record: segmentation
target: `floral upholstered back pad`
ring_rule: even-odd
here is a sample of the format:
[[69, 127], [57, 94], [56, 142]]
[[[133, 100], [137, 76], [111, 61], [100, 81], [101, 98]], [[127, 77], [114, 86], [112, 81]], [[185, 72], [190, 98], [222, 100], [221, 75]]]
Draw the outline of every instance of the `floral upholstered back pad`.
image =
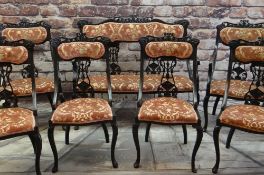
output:
[[263, 37], [264, 37], [264, 28], [242, 28], [230, 27], [226, 27], [220, 31], [220, 37], [222, 41], [224, 44], [228, 44], [230, 41], [234, 40], [238, 40], [240, 39], [253, 42], [257, 40], [258, 38]]
[[61, 43], [57, 49], [59, 56], [64, 60], [70, 60], [76, 58], [81, 58], [86, 57], [94, 59], [98, 59], [102, 58], [105, 52], [105, 48], [103, 44], [99, 42], [73, 42], [69, 43]]
[[240, 61], [245, 63], [250, 62], [263, 62], [264, 60], [264, 46], [240, 46], [236, 48], [235, 53], [236, 59], [238, 59]]
[[90, 37], [102, 36], [107, 37], [111, 39], [111, 41], [132, 41], [136, 42], [137, 41], [142, 37], [149, 35], [157, 37], [163, 36], [164, 33], [173, 33], [175, 37], [179, 38], [184, 36], [184, 28], [182, 25], [178, 24], [173, 25], [169, 24], [165, 24], [157, 22], [141, 23], [127, 23], [107, 22], [109, 23], [105, 23], [97, 25], [85, 25], [83, 28], [83, 33]]
[[8, 62], [16, 64], [20, 64], [26, 62], [28, 58], [28, 50], [23, 46], [0, 46], [0, 62]]
[[43, 27], [31, 27], [29, 28], [7, 28], [2, 31], [2, 36], [7, 37], [5, 38], [9, 41], [17, 41], [23, 39], [29, 40], [36, 44], [39, 44], [45, 41], [47, 37], [48, 34], [46, 29]]
[[180, 59], [185, 59], [189, 58], [192, 54], [193, 52], [193, 48], [191, 44], [186, 42], [178, 42], [165, 41], [161, 42], [151, 42], [146, 45], [145, 50], [146, 54], [150, 57], [153, 58], [157, 58], [163, 56], [169, 56], [176, 57]]

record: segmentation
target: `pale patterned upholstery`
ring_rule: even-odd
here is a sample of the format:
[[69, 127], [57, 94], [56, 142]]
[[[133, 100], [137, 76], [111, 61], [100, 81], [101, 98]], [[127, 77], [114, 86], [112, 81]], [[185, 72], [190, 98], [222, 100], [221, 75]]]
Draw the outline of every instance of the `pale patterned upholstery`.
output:
[[189, 103], [183, 100], [171, 97], [159, 97], [157, 98], [151, 99], [144, 102], [141, 107], [138, 115], [138, 119], [141, 121], [150, 121], [154, 122], [171, 123], [197, 123], [198, 119], [198, 117], [192, 105]]
[[[139, 80], [139, 75], [133, 75], [129, 74], [127, 75], [111, 75], [111, 79], [112, 89], [113, 92], [138, 92], [139, 84], [138, 86]], [[157, 91], [158, 86], [160, 85], [161, 75], [155, 74], [144, 75], [144, 80], [143, 91], [146, 92], [153, 92]], [[191, 92], [193, 89], [192, 81], [188, 78], [185, 76], [180, 75], [176, 75], [174, 78], [177, 87], [179, 92]], [[107, 85], [106, 76], [100, 75], [92, 75], [94, 76], [90, 76], [91, 85], [93, 86], [94, 90], [99, 91], [103, 91], [103, 92], [107, 91]]]
[[10, 62], [16, 64], [20, 64], [26, 62], [28, 58], [28, 53], [27, 49], [23, 46], [0, 46], [0, 62]]
[[220, 36], [223, 42], [223, 43], [228, 44], [230, 41], [235, 40], [242, 39], [247, 41], [251, 41], [251, 42], [255, 41], [260, 37], [264, 37], [264, 29], [262, 28], [242, 28], [230, 27], [226, 27], [220, 31]]
[[[245, 95], [249, 90], [251, 82], [250, 81], [232, 80], [230, 82], [230, 86], [228, 96], [235, 98], [238, 98], [243, 99]], [[226, 80], [216, 80], [212, 81], [210, 89], [210, 94], [223, 96], [225, 92], [225, 88]]]
[[238, 46], [235, 51], [235, 55], [236, 59], [237, 59], [242, 62], [246, 62], [245, 63], [254, 61], [259, 62], [264, 61], [264, 46]]
[[157, 58], [163, 56], [171, 56], [176, 57], [180, 59], [184, 59], [188, 58], [192, 55], [193, 51], [193, 48], [191, 44], [190, 43], [182, 42], [176, 42], [164, 41], [162, 42], [151, 42], [146, 45], [145, 50], [146, 53], [149, 57], [153, 58]]
[[173, 25], [165, 24], [157, 22], [141, 23], [122, 23], [112, 22], [108, 22], [106, 23], [95, 25], [85, 25], [82, 32], [86, 34], [87, 36], [92, 37], [102, 36], [107, 37], [111, 39], [111, 41], [137, 41], [142, 37], [149, 35], [158, 37], [159, 36], [163, 36], [164, 33], [173, 33], [175, 37], [179, 38], [183, 36], [184, 32], [184, 27], [181, 25], [177, 24]]
[[32, 111], [28, 109], [20, 108], [16, 107], [18, 108], [6, 108], [0, 109], [0, 137], [6, 136], [14, 134], [22, 133], [26, 132], [33, 131], [35, 126], [35, 121], [34, 116]]
[[[32, 91], [31, 78], [26, 78], [24, 79], [18, 79], [11, 81], [11, 84], [13, 89], [13, 93], [17, 96], [27, 96], [32, 94]], [[41, 77], [37, 77], [35, 78], [36, 88], [36, 92], [39, 93], [44, 93], [53, 92], [54, 90], [54, 85], [53, 81], [47, 78]], [[9, 89], [11, 88], [7, 87], [8, 90], [11, 90]], [[0, 87], [0, 90], [4, 88]]]
[[58, 106], [54, 112], [52, 116], [51, 121], [55, 124], [80, 124], [91, 123], [101, 121], [105, 121], [112, 120], [112, 113], [111, 108], [106, 100], [98, 98], [78, 98], [76, 99], [70, 100], [63, 103]]
[[105, 51], [104, 45], [102, 43], [98, 42], [73, 42], [69, 43], [63, 43], [60, 45], [59, 46], [57, 50], [60, 57], [65, 60], [70, 60], [74, 58], [83, 57], [87, 57], [95, 59], [100, 59], [104, 55]]
[[245, 129], [264, 133], [264, 107], [252, 105], [234, 105], [226, 108], [222, 113], [220, 117], [221, 124], [222, 123], [228, 125]]
[[2, 31], [2, 36], [7, 37], [5, 38], [9, 41], [17, 41], [22, 39], [29, 40], [36, 44], [39, 44], [45, 41], [47, 37], [47, 30], [43, 27], [33, 27], [29, 28], [7, 28]]

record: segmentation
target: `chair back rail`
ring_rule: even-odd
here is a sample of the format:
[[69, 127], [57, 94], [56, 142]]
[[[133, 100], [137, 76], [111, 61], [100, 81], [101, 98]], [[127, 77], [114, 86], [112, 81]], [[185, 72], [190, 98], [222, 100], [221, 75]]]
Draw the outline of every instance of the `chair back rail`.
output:
[[[15, 94], [13, 92], [13, 88], [11, 84], [11, 81], [10, 76], [12, 72], [13, 68], [13, 65], [22, 65], [27, 64], [34, 68], [34, 62], [33, 57], [34, 45], [35, 44], [30, 41], [26, 40], [10, 41], [6, 41], [4, 37], [0, 37], [0, 80], [1, 86], [0, 99], [2, 102], [2, 106], [5, 107], [17, 107], [17, 98]], [[30, 72], [32, 84], [32, 96], [33, 110], [36, 114], [37, 107], [36, 100], [36, 89], [34, 73], [34, 69], [30, 69]]]
[[164, 37], [156, 37], [150, 36], [144, 37], [140, 39], [141, 51], [140, 76], [139, 90], [138, 99], [138, 105], [140, 106], [142, 102], [143, 86], [144, 74], [145, 70], [144, 65], [146, 60], [157, 60], [157, 61], [161, 68], [162, 76], [160, 84], [158, 90], [158, 96], [168, 96], [177, 97], [178, 90], [177, 89], [174, 78], [173, 79], [176, 64], [178, 60], [188, 60], [193, 62], [193, 67], [192, 71], [193, 77], [193, 103], [196, 110], [198, 106], [198, 71], [197, 66], [198, 68], [197, 53], [197, 47], [199, 43], [199, 40], [190, 37], [178, 38], [171, 34], [164, 34]]
[[56, 106], [57, 102], [58, 93], [62, 93], [64, 92], [59, 92], [59, 88], [61, 88], [61, 84], [59, 62], [71, 62], [72, 64], [73, 79], [72, 83], [73, 87], [73, 93], [72, 98], [83, 97], [94, 97], [94, 89], [90, 82], [89, 74], [90, 74], [89, 68], [91, 65], [91, 61], [96, 60], [102, 59], [106, 60], [106, 71], [108, 86], [108, 97], [110, 105], [112, 101], [112, 93], [110, 77], [109, 47], [110, 40], [104, 37], [100, 37], [88, 38], [84, 34], [78, 33], [76, 37], [72, 38], [65, 38], [63, 37], [51, 39], [51, 50], [54, 67], [55, 93], [54, 91], [53, 105]]

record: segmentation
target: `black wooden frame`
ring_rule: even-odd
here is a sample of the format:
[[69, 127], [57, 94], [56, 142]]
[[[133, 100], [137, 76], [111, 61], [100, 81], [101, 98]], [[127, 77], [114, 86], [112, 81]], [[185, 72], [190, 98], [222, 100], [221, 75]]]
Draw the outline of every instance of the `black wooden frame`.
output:
[[[140, 39], [141, 51], [140, 74], [140, 79], [138, 97], [138, 103], [137, 101], [138, 108], [140, 108], [143, 102], [143, 89], [144, 65], [145, 60], [149, 59], [149, 57], [145, 52], [145, 48], [147, 44], [147, 43], [152, 42], [169, 41], [178, 42], [185, 42], [191, 44], [193, 48], [193, 52], [191, 56], [185, 59], [187, 59], [191, 61], [193, 61], [193, 73], [192, 71], [193, 77], [193, 85], [194, 83], [193, 92], [194, 96], [193, 101], [193, 106], [196, 113], [197, 113], [198, 119], [197, 123], [193, 124], [188, 123], [174, 124], [167, 124], [160, 122], [139, 121], [137, 116], [135, 119], [135, 123], [133, 125], [133, 130], [132, 128], [133, 136], [137, 152], [137, 158], [134, 164], [134, 168], [138, 168], [140, 163], [140, 148], [138, 136], [138, 130], [140, 123], [146, 123], [149, 125], [152, 123], [156, 124], [165, 125], [180, 125], [185, 126], [185, 128], [184, 132], [187, 132], [186, 127], [186, 125], [192, 125], [197, 131], [197, 137], [192, 156], [192, 161], [191, 165], [192, 169], [193, 172], [197, 172], [196, 168], [195, 167], [195, 160], [196, 154], [199, 148], [203, 135], [203, 131], [201, 126], [201, 122], [198, 110], [198, 72], [197, 49], [197, 45], [199, 44], [199, 40], [195, 39], [190, 38], [192, 37], [177, 38], [175, 37], [171, 34], [166, 34], [162, 37], [154, 37], [150, 36], [144, 37]], [[177, 59], [176, 57], [165, 57], [165, 56], [160, 59], [161, 63], [163, 61], [171, 61]], [[184, 143], [187, 143], [187, 137], [184, 138]], [[174, 93], [169, 90], [168, 91], [168, 92], [173, 94]], [[168, 94], [164, 96], [170, 96]], [[156, 58], [150, 58], [153, 59], [158, 59]]]
[[[227, 27], [242, 28], [264, 28], [264, 23], [260, 23], [252, 24], [251, 22], [250, 24], [248, 20], [241, 20], [240, 22], [236, 24], [234, 23], [224, 22], [216, 27], [217, 29], [216, 41], [216, 45], [212, 56], [212, 59], [209, 64], [208, 72], [208, 76], [206, 90], [206, 94], [204, 98], [203, 109], [204, 107], [204, 116], [205, 120], [204, 125], [203, 127], [205, 132], [206, 132], [208, 125], [208, 103], [211, 96], [216, 97], [213, 108], [212, 115], [215, 115], [218, 104], [220, 100], [223, 96], [221, 95], [210, 94], [211, 83], [213, 79], [213, 75], [215, 68], [216, 63], [217, 55], [219, 44], [220, 43], [226, 46], [229, 46], [229, 43], [224, 43], [221, 38], [220, 35], [221, 30]], [[241, 100], [243, 101], [243, 99], [239, 98], [230, 97], [230, 99]], [[230, 60], [230, 55], [229, 58]], [[232, 70], [235, 71], [237, 70]]]
[[[61, 88], [61, 81], [59, 75], [59, 62], [65, 61], [71, 62], [93, 60], [89, 58], [74, 58], [70, 60], [65, 60], [61, 59], [58, 53], [57, 49], [59, 45], [63, 43], [78, 42], [99, 42], [103, 44], [105, 48], [105, 53], [103, 57], [106, 61], [106, 70], [108, 85], [108, 101], [110, 106], [112, 106], [112, 97], [111, 80], [110, 75], [109, 52], [109, 46], [110, 40], [104, 37], [100, 37], [90, 38], [86, 37], [84, 34], [78, 33], [75, 38], [65, 38], [63, 37], [51, 39], [51, 49], [52, 57], [54, 65], [54, 71], [55, 89], [53, 99], [53, 105], [56, 109], [58, 96], [62, 95], [63, 92]], [[111, 123], [113, 131], [113, 135], [111, 149], [111, 158], [113, 167], [116, 168], [118, 167], [118, 163], [115, 159], [115, 147], [117, 139], [118, 134], [118, 130], [116, 122], [116, 118], [114, 115], [112, 120], [107, 120], [99, 122], [88, 123], [84, 124], [68, 124], [70, 123], [54, 124], [50, 119], [49, 123], [48, 134], [49, 141], [53, 152], [54, 158], [54, 165], [51, 172], [58, 172], [58, 156], [56, 147], [54, 139], [54, 126], [66, 126], [65, 139], [66, 144], [69, 144], [69, 136], [70, 126], [85, 126], [89, 125], [102, 124], [104, 131], [107, 144], [109, 141], [109, 137], [108, 132], [106, 127], [106, 123]], [[76, 88], [78, 85], [78, 80], [74, 78], [73, 81], [73, 98], [76, 98], [78, 93], [81, 91], [77, 91]], [[73, 65], [73, 72], [76, 76], [78, 74], [75, 69], [75, 65]], [[93, 90], [85, 93], [91, 93], [91, 97], [93, 97]], [[91, 87], [91, 85], [87, 83], [87, 86]], [[83, 96], [83, 94], [80, 95]]]
[[[217, 173], [219, 168], [220, 159], [219, 138], [219, 134], [222, 126], [229, 127], [230, 131], [228, 136], [227, 143], [226, 147], [229, 148], [232, 137], [236, 129], [250, 133], [259, 134], [264, 134], [264, 132], [260, 132], [249, 130], [251, 129], [246, 129], [238, 127], [234, 127], [234, 126], [221, 123], [220, 119], [219, 119], [222, 113], [225, 109], [227, 106], [227, 101], [230, 97], [228, 96], [228, 92], [230, 85], [232, 69], [232, 63], [235, 62], [242, 62], [236, 59], [235, 55], [235, 51], [237, 47], [242, 46], [264, 46], [264, 38], [259, 38], [259, 40], [255, 42], [250, 42], [243, 40], [241, 40], [231, 41], [229, 45], [230, 47], [230, 57], [228, 67], [228, 71], [227, 75], [225, 93], [224, 95], [220, 113], [216, 121], [216, 125], [213, 132], [214, 143], [215, 145], [216, 158], [216, 162], [212, 170], [213, 173]], [[246, 97], [249, 92], [250, 94], [251, 90], [250, 88], [248, 92], [244, 98], [245, 104], [256, 105], [263, 105], [264, 100], [262, 99], [255, 98], [255, 100], [252, 96], [250, 100]], [[262, 67], [264, 66], [264, 62], [260, 62], [248, 62], [244, 64], [251, 64], [251, 66], [258, 66]], [[263, 79], [261, 79], [263, 85]], [[254, 102], [258, 101], [258, 103]], [[254, 80], [253, 78], [252, 83]]]
[[[0, 24], [0, 31], [1, 31], [7, 28], [28, 28], [37, 27], [41, 27], [45, 28], [46, 32], [47, 32], [47, 36], [43, 42], [35, 44], [35, 45], [39, 45], [43, 44], [48, 41], [49, 42], [50, 42], [51, 36], [51, 31], [50, 33], [51, 27], [48, 23], [44, 22], [46, 21], [41, 21], [33, 23], [23, 20], [20, 22], [15, 24], [13, 23], [6, 23]], [[26, 66], [27, 67], [23, 67], [25, 68], [21, 70], [21, 74], [23, 78], [30, 78], [30, 74], [29, 72], [31, 68], [30, 66]], [[52, 103], [52, 98], [53, 92], [49, 92], [45, 93], [37, 93], [37, 95], [46, 95], [49, 101], [52, 108], [53, 108]], [[36, 67], [34, 67], [34, 76], [37, 77], [38, 77], [38, 71]], [[29, 97], [26, 95], [24, 96], [19, 96], [22, 97]]]
[[[19, 136], [23, 136], [27, 135], [30, 139], [34, 150], [35, 156], [35, 167], [36, 173], [37, 175], [41, 175], [40, 166], [40, 159], [42, 147], [42, 141], [37, 124], [38, 124], [36, 114], [37, 105], [36, 102], [35, 79], [35, 76], [31, 76], [32, 84], [32, 94], [33, 114], [36, 122], [36, 126], [35, 126], [33, 131], [19, 133], [0, 137], [0, 140], [3, 140]], [[4, 37], [0, 37], [0, 46], [23, 46], [27, 49], [28, 53], [28, 58], [25, 62], [20, 64], [16, 64], [9, 62], [0, 62], [0, 64], [1, 70], [4, 66], [8, 66], [11, 68], [10, 73], [12, 73], [12, 65], [19, 65], [28, 64], [34, 68], [33, 52], [34, 50], [34, 43], [31, 42], [26, 40], [22, 40], [10, 42], [5, 40]], [[8, 108], [17, 107], [17, 97], [13, 94], [12, 89], [12, 87], [10, 83], [10, 79], [9, 74], [7, 75], [1, 75], [1, 79], [2, 79], [6, 78], [7, 82], [3, 81], [5, 83], [9, 83], [7, 84], [11, 87], [11, 91], [8, 90], [4, 88], [0, 93], [0, 98], [5, 101], [9, 101], [7, 106], [3, 106], [4, 108]], [[34, 69], [30, 69], [30, 75], [34, 75]], [[4, 92], [9, 92], [8, 95]], [[14, 101], [12, 102], [10, 104], [10, 101]]]

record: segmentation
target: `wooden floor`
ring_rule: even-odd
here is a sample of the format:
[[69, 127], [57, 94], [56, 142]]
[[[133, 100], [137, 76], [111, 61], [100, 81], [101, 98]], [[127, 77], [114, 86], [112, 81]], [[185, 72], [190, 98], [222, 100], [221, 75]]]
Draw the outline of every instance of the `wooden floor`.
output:
[[[113, 169], [111, 165], [110, 154], [110, 143], [105, 143], [103, 129], [99, 126], [82, 127], [78, 130], [71, 130], [70, 135], [70, 145], [64, 145], [64, 133], [60, 127], [56, 127], [55, 138], [59, 154], [59, 172], [55, 174], [76, 175], [83, 175], [87, 174], [94, 175], [144, 175], [156, 175], [160, 174], [165, 175], [179, 175], [192, 174], [190, 163], [192, 150], [196, 136], [196, 132], [192, 127], [188, 127], [188, 144], [183, 144], [183, 136], [181, 126], [170, 127], [154, 125], [151, 129], [149, 142], [144, 142], [145, 124], [141, 124], [139, 137], [141, 148], [141, 166], [138, 170], [133, 168], [133, 164], [136, 158], [136, 152], [133, 140], [131, 128], [136, 111], [134, 104], [116, 105], [115, 113], [118, 117], [119, 132], [116, 150], [116, 158], [119, 163], [119, 169]], [[230, 149], [226, 149], [224, 144], [227, 136], [228, 130], [224, 127], [221, 132], [221, 158], [219, 174], [253, 174], [264, 174], [264, 139], [263, 135], [255, 135], [242, 132], [235, 132]], [[26, 137], [20, 137], [0, 142], [0, 174], [34, 174], [34, 155], [30, 140]], [[198, 170], [198, 174], [210, 174], [215, 161], [215, 157], [212, 133], [213, 127], [215, 124], [215, 116], [210, 116], [209, 132], [204, 133], [203, 141], [196, 157]], [[39, 114], [43, 147], [41, 159], [41, 169], [44, 174], [52, 174], [51, 169], [53, 162], [53, 158], [47, 137], [47, 122], [51, 111], [48, 104], [41, 104]], [[111, 136], [111, 128], [109, 124], [108, 128]]]

